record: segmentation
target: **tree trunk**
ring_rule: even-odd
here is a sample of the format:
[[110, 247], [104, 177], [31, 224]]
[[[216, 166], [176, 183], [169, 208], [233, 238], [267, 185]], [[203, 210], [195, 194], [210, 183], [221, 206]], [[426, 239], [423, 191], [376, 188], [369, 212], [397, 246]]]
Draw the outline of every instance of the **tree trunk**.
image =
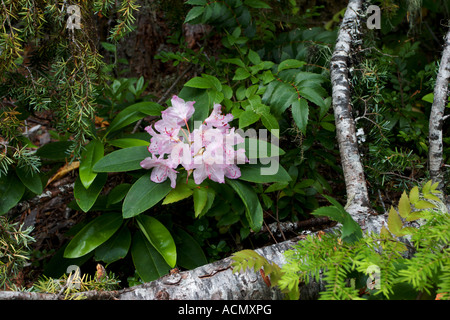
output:
[[429, 169], [431, 178], [434, 183], [439, 182], [438, 190], [445, 191], [443, 152], [443, 131], [445, 107], [448, 103], [447, 99], [448, 95], [448, 88], [450, 76], [450, 30], [449, 30], [445, 39], [444, 48], [434, 90], [434, 98], [431, 110], [429, 122]]
[[361, 32], [357, 26], [361, 26], [360, 17], [362, 13], [362, 0], [350, 0], [342, 22], [340, 28], [335, 48], [332, 56], [331, 64], [332, 99], [335, 118], [337, 137], [346, 187], [347, 197], [347, 203], [346, 208], [354, 220], [358, 222], [364, 231], [373, 232], [378, 233], [387, 219], [383, 216], [377, 216], [371, 208], [363, 166], [361, 162], [356, 134], [355, 123], [352, 113], [349, 74], [349, 70], [351, 63], [352, 48], [355, 46], [355, 41], [361, 37]]
[[[82, 295], [87, 299], [95, 300], [99, 299], [132, 300], [278, 300], [283, 298], [282, 293], [277, 289], [272, 288], [267, 285], [260, 274], [250, 270], [236, 274], [232, 272], [232, 258], [227, 258], [187, 271], [167, 275], [155, 281], [117, 291], [90, 291], [75, 294]], [[254, 250], [269, 261], [281, 266], [286, 263], [284, 252], [296, 244], [299, 238], [290, 240]], [[0, 300], [54, 300], [63, 299], [64, 295], [30, 292], [0, 291]], [[317, 299], [320, 285], [316, 283], [301, 288], [301, 299]]]

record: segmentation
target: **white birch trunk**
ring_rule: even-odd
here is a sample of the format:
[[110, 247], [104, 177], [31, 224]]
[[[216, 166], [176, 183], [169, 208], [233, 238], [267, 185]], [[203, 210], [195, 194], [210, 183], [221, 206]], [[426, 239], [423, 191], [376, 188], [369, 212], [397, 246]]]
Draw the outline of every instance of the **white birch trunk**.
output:
[[359, 18], [362, 13], [362, 0], [350, 0], [341, 25], [331, 62], [332, 98], [336, 125], [337, 139], [340, 151], [341, 162], [343, 169], [348, 202], [346, 208], [356, 222], [360, 224], [363, 230], [371, 232], [379, 232], [385, 220], [384, 216], [375, 216], [370, 204], [365, 176], [359, 152], [354, 119], [352, 113], [350, 89], [349, 74], [351, 51], [356, 39], [360, 38], [361, 31], [357, 28], [361, 24]]
[[431, 110], [429, 122], [429, 169], [431, 178], [433, 183], [438, 182], [439, 184], [438, 189], [443, 191], [445, 187], [444, 177], [443, 146], [443, 132], [445, 107], [448, 103], [448, 88], [450, 76], [450, 29], [445, 38], [444, 48], [434, 90], [434, 98]]

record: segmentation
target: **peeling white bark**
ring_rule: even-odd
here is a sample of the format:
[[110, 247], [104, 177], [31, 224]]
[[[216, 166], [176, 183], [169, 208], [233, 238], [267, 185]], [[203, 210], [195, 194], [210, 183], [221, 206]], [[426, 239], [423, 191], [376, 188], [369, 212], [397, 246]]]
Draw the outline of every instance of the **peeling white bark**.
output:
[[445, 186], [444, 177], [443, 146], [443, 131], [445, 106], [447, 105], [448, 91], [450, 76], [450, 29], [445, 38], [444, 48], [434, 90], [434, 98], [430, 115], [429, 124], [429, 168], [431, 179], [439, 184], [438, 188], [443, 191]]
[[[154, 281], [122, 290], [102, 292], [92, 291], [80, 293], [88, 299], [145, 300], [276, 300], [282, 299], [281, 291], [267, 286], [259, 273], [249, 270], [239, 274], [233, 273], [231, 268], [232, 258], [226, 258], [191, 270], [165, 276]], [[290, 240], [255, 250], [269, 261], [281, 266], [287, 263], [283, 253], [298, 242], [294, 240]], [[56, 294], [48, 294], [29, 292], [0, 291], [0, 300], [56, 300], [64, 298]], [[318, 284], [312, 284], [311, 288], [307, 287], [302, 290], [302, 298], [306, 299], [318, 294]]]
[[335, 117], [337, 136], [345, 181], [347, 194], [349, 201], [347, 209], [355, 220], [360, 220], [361, 216], [366, 214], [371, 211], [364, 171], [361, 161], [358, 146], [355, 127], [355, 122], [352, 115], [351, 108], [350, 86], [348, 72], [350, 65], [351, 50], [355, 41], [359, 36], [360, 32], [357, 26], [360, 25], [359, 17], [362, 9], [362, 0], [350, 0], [341, 25], [331, 62], [332, 99]]

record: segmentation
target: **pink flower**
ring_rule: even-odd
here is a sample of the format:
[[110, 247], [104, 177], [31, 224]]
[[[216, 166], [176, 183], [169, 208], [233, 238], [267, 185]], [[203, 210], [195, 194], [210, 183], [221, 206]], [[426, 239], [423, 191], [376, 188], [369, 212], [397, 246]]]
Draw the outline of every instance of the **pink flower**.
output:
[[193, 114], [195, 110], [194, 107], [195, 101], [190, 101], [186, 102], [182, 99], [175, 95], [171, 99], [172, 106], [161, 112], [163, 120], [168, 120], [177, 124], [181, 125], [187, 122]]
[[176, 178], [177, 172], [174, 168], [173, 162], [169, 159], [163, 159], [161, 155], [159, 158], [150, 156], [144, 159], [140, 164], [144, 169], [149, 169], [153, 168], [151, 175], [151, 180], [156, 183], [160, 183], [164, 181], [169, 177], [171, 183], [171, 187], [174, 188], [176, 187]]
[[214, 104], [214, 106], [213, 111], [209, 117], [205, 119], [205, 123], [209, 126], [213, 126], [223, 131], [229, 128], [230, 128], [229, 123], [229, 122], [233, 120], [233, 116], [232, 114], [222, 115], [221, 106], [220, 104]]
[[176, 96], [172, 97], [172, 106], [162, 112], [162, 119], [156, 122], [153, 127], [149, 126], [144, 129], [152, 136], [148, 150], [152, 154], [141, 162], [141, 166], [146, 169], [152, 169], [151, 180], [157, 183], [164, 182], [168, 177], [171, 181], [171, 187], [175, 189], [177, 173], [176, 169], [180, 164], [188, 172], [188, 176], [192, 173], [196, 184], [200, 184], [207, 178], [220, 183], [225, 183], [225, 178], [236, 179], [242, 175], [237, 164], [248, 162], [243, 148], [236, 150], [234, 146], [245, 141], [239, 134], [235, 133], [235, 129], [230, 127], [229, 123], [233, 118], [232, 114], [222, 115], [220, 104], [215, 104], [212, 112], [200, 127], [191, 133], [187, 127], [187, 132], [180, 126], [185, 125], [195, 111], [192, 100], [187, 102]]

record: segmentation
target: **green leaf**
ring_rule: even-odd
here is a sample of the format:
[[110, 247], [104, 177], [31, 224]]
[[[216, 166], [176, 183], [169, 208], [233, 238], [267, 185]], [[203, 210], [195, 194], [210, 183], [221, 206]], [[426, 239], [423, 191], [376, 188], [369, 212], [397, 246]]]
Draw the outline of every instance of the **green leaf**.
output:
[[205, 7], [201, 6], [195, 6], [189, 11], [185, 19], [184, 23], [187, 23], [193, 20], [201, 15], [205, 11]]
[[419, 190], [417, 186], [416, 186], [411, 189], [409, 197], [412, 204], [415, 205], [419, 200]]
[[332, 132], [334, 132], [336, 129], [335, 125], [333, 123], [329, 122], [322, 121], [321, 123], [320, 121], [320, 125], [326, 130]]
[[313, 88], [311, 87], [303, 87], [298, 90], [298, 93], [309, 101], [312, 102], [322, 108], [326, 108], [326, 103], [325, 105], [324, 97]]
[[433, 103], [434, 97], [434, 93], [430, 93], [426, 95], [421, 99], [424, 101], [431, 103]]
[[300, 130], [303, 134], [306, 134], [306, 129], [308, 121], [309, 111], [309, 107], [307, 102], [306, 99], [297, 99], [297, 100], [293, 102], [291, 107], [293, 119]]
[[260, 0], [245, 0], [244, 3], [246, 5], [253, 8], [271, 9], [271, 7], [267, 4], [264, 2]]
[[420, 209], [428, 209], [435, 208], [435, 205], [427, 201], [423, 200], [420, 200], [415, 203], [414, 204], [415, 208]]
[[251, 63], [254, 63], [252, 64], [256, 65], [260, 63], [261, 63], [261, 59], [259, 55], [254, 51], [250, 49], [248, 53], [248, 57]]
[[200, 266], [207, 264], [208, 262], [203, 250], [196, 240], [188, 233], [182, 229], [176, 226], [174, 236], [178, 254], [177, 257], [177, 265], [178, 265], [186, 269], [191, 270]]
[[245, 148], [245, 154], [248, 159], [263, 159], [273, 157], [277, 157], [285, 154], [285, 152], [277, 146], [262, 139], [250, 138], [245, 138], [244, 142], [236, 145], [236, 150], [241, 148]]
[[430, 179], [423, 187], [422, 190], [423, 194], [427, 194], [430, 193], [432, 182]]
[[189, 188], [189, 187], [186, 183], [180, 182], [179, 182], [174, 189], [171, 190], [164, 199], [162, 203], [164, 205], [169, 204], [180, 201], [189, 197], [193, 194], [193, 190]]
[[287, 59], [283, 61], [278, 65], [278, 72], [288, 69], [294, 69], [299, 68], [306, 64], [306, 62], [297, 60], [295, 59]]
[[32, 173], [27, 170], [23, 167], [17, 167], [16, 169], [16, 173], [19, 178], [24, 185], [31, 191], [36, 194], [40, 195], [43, 191], [43, 186], [41, 178], [39, 174], [37, 173]]
[[79, 176], [81, 181], [83, 185], [86, 189], [90, 187], [97, 175], [97, 173], [93, 171], [93, 166], [103, 157], [104, 153], [104, 148], [102, 143], [98, 140], [93, 140], [86, 145], [86, 149], [82, 152], [80, 161], [79, 172]]
[[104, 49], [110, 52], [111, 52], [115, 53], [117, 48], [116, 49], [116, 45], [106, 42], [102, 42], [100, 43]]
[[124, 258], [127, 254], [129, 250], [131, 243], [131, 234], [128, 228], [124, 225], [122, 228], [101, 245], [95, 249], [95, 256], [96, 260], [100, 260], [108, 264]]
[[199, 121], [203, 122], [210, 114], [210, 107], [212, 104], [208, 90], [189, 87], [184, 86], [180, 92], [179, 92], [178, 96], [186, 101], [195, 101], [194, 107], [195, 111], [188, 123], [191, 129], [193, 127], [194, 121]]
[[390, 232], [397, 236], [402, 236], [403, 232], [401, 231], [403, 227], [403, 223], [401, 219], [396, 210], [392, 207], [391, 208], [388, 217], [388, 227]]
[[208, 199], [208, 192], [206, 188], [200, 187], [199, 188], [195, 188], [193, 191], [194, 209], [196, 219], [199, 215], [200, 215], [203, 210], [204, 209]]
[[160, 116], [163, 109], [164, 111], [164, 107], [154, 102], [145, 101], [134, 104], [127, 107], [123, 110], [114, 118], [105, 134], [106, 137], [110, 133], [116, 131], [133, 123], [147, 116]]
[[123, 218], [130, 218], [135, 216], [147, 210], [155, 205], [167, 195], [172, 189], [170, 185], [169, 179], [161, 183], [156, 183], [150, 180], [150, 172], [145, 174], [134, 183], [125, 198], [123, 205]]
[[25, 191], [25, 186], [21, 182], [14, 171], [10, 170], [7, 176], [2, 176], [0, 179], [0, 195], [1, 199], [0, 204], [0, 215], [6, 214], [9, 210], [15, 206], [21, 199]]
[[242, 80], [246, 79], [252, 75], [245, 69], [241, 67], [241, 68], [236, 69], [235, 75], [234, 76], [232, 80], [239, 81], [237, 80]]
[[211, 89], [212, 88], [219, 92], [222, 91], [222, 85], [220, 81], [220, 80], [213, 76], [206, 74], [202, 74], [202, 77], [209, 81], [212, 85]]
[[68, 149], [73, 145], [73, 141], [59, 141], [57, 142], [53, 142], [46, 144], [41, 147], [36, 151], [36, 155], [40, 157], [52, 160], [63, 160], [70, 157], [67, 153]]
[[289, 183], [287, 182], [276, 182], [268, 187], [264, 192], [264, 193], [268, 193], [277, 191], [285, 189], [287, 187]]
[[121, 183], [123, 184], [118, 185], [108, 193], [107, 200], [107, 206], [109, 206], [118, 203], [123, 200], [131, 187], [131, 184], [125, 183]]
[[337, 208], [334, 206], [323, 206], [325, 207], [320, 207], [315, 210], [311, 213], [312, 215], [321, 216], [326, 216], [333, 220], [338, 222], [342, 224], [345, 222], [345, 216], [342, 211]]
[[170, 267], [174, 267], [176, 263], [177, 257], [176, 246], [174, 241], [170, 233], [164, 225], [156, 219], [152, 217], [145, 215], [141, 215], [137, 218], [137, 222], [140, 229], [152, 245], [161, 255]]
[[239, 117], [239, 128], [244, 128], [256, 122], [260, 119], [260, 115], [251, 110], [247, 110], [242, 112]]
[[439, 202], [442, 200], [438, 199], [440, 198], [431, 193], [428, 194], [424, 194], [424, 198], [431, 200], [437, 201]]
[[257, 164], [249, 164], [240, 166], [241, 175], [239, 179], [250, 182], [259, 183], [285, 182], [291, 181], [291, 178], [287, 171], [282, 167], [276, 159], [271, 159], [271, 161], [268, 165], [259, 163]]
[[277, 137], [279, 138], [279, 132], [273, 131], [274, 129], [279, 130], [279, 124], [276, 118], [271, 114], [267, 112], [263, 112], [259, 115], [261, 115], [261, 120], [264, 126], [273, 134]]
[[237, 180], [226, 179], [227, 184], [231, 186], [239, 196], [243, 202], [246, 209], [246, 216], [250, 226], [250, 228], [257, 232], [259, 231], [262, 225], [263, 221], [263, 211], [257, 195], [256, 193], [250, 185], [244, 182]]
[[185, 4], [198, 5], [205, 5], [207, 2], [207, 0], [189, 0], [185, 2], [187, 3]]
[[115, 151], [108, 154], [97, 162], [94, 166], [93, 169], [94, 172], [122, 172], [135, 170], [142, 169], [140, 162], [151, 155], [150, 154], [146, 146], [138, 146], [136, 147], [131, 147]]
[[399, 205], [398, 207], [400, 216], [403, 218], [405, 218], [410, 214], [411, 210], [411, 205], [408, 197], [405, 191], [404, 191], [399, 201]]
[[120, 213], [107, 213], [109, 214], [104, 214], [92, 220], [77, 233], [67, 246], [64, 252], [64, 258], [78, 258], [90, 252], [95, 249], [110, 238], [120, 227], [123, 221]]
[[344, 242], [351, 243], [359, 240], [363, 236], [361, 228], [357, 222], [353, 220], [350, 214], [344, 210], [342, 206], [338, 202], [332, 201], [339, 205], [338, 207], [336, 206], [321, 207], [313, 211], [311, 214], [321, 216], [326, 216], [342, 224], [342, 239]]
[[245, 64], [244, 63], [241, 59], [235, 58], [232, 58], [228, 59], [222, 59], [221, 62], [225, 63], [229, 63], [234, 64], [242, 68], [245, 68]]
[[139, 146], [144, 146], [148, 147], [150, 143], [151, 142], [140, 139], [128, 138], [127, 138], [123, 138], [121, 139], [117, 139], [108, 141], [108, 144], [120, 148], [127, 148]]
[[163, 258], [157, 251], [149, 242], [141, 231], [135, 233], [133, 238], [131, 250], [132, 259], [137, 272], [142, 280], [145, 282], [149, 282], [157, 279], [165, 275], [170, 271], [170, 267]]
[[102, 189], [105, 184], [107, 179], [107, 173], [103, 173], [96, 176], [90, 187], [86, 189], [83, 185], [79, 176], [76, 181], [74, 185], [74, 197], [79, 207], [85, 212], [89, 211], [89, 210], [94, 204]]
[[214, 86], [214, 84], [208, 79], [206, 79], [202, 77], [194, 77], [184, 84], [184, 86], [202, 89], [206, 89], [213, 88]]
[[208, 189], [208, 193], [207, 194], [208, 198], [207, 202], [205, 206], [200, 214], [200, 217], [206, 214], [211, 208], [214, 202], [216, 193], [215, 192], [214, 190], [210, 189]]

